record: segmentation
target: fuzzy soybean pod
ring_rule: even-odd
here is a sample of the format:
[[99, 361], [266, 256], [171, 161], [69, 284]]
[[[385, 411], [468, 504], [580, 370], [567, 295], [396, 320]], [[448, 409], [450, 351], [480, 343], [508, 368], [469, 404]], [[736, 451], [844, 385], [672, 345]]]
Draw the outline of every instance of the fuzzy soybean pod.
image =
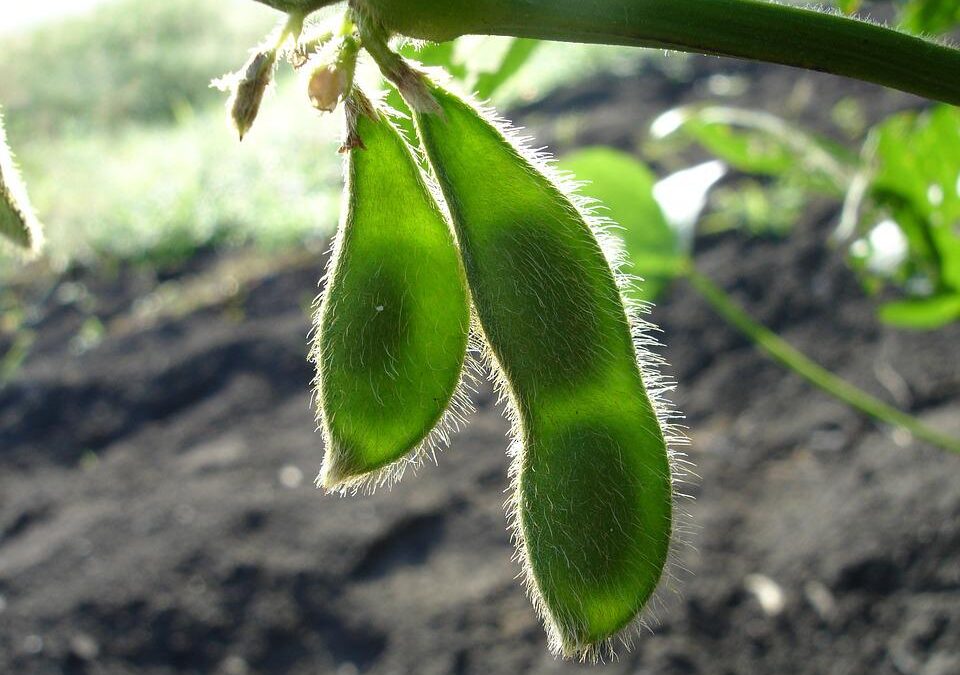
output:
[[659, 583], [671, 545], [673, 492], [669, 454], [658, 409], [644, 386], [643, 348], [616, 275], [586, 215], [564, 191], [543, 162], [519, 149], [497, 126], [472, 105], [442, 88], [431, 86], [440, 111], [416, 114], [418, 133], [450, 209], [466, 269], [471, 295], [490, 351], [515, 414], [513, 524], [529, 592], [545, 622], [552, 648], [568, 657], [601, 658], [612, 645], [610, 639], [632, 626]]
[[317, 366], [317, 400], [326, 449], [320, 482], [330, 490], [369, 487], [396, 479], [405, 467], [431, 448], [438, 434], [445, 440], [445, 426], [457, 423], [464, 396], [458, 389], [462, 376], [470, 322], [469, 304], [464, 273], [449, 225], [439, 209], [408, 146], [390, 121], [356, 91], [347, 102], [348, 134], [344, 209], [331, 259], [326, 290], [318, 312], [313, 358]]
[[0, 114], [0, 241], [5, 241], [13, 244], [17, 252], [31, 256], [39, 251], [43, 239], [41, 226], [35, 215], [28, 198], [25, 186], [21, 178], [13, 156], [7, 145], [2, 114]]

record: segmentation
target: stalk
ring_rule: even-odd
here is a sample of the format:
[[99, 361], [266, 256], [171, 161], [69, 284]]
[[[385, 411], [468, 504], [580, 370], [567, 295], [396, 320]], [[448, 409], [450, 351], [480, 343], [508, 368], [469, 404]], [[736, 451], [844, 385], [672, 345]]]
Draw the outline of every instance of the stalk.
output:
[[342, 0], [256, 0], [256, 1], [287, 13], [301, 13], [306, 14], [327, 6], [335, 4]]
[[[440, 42], [468, 34], [501, 35], [561, 41], [626, 45], [718, 55], [780, 64], [855, 78], [954, 104], [960, 104], [960, 51], [934, 42], [849, 17], [757, 0], [350, 0], [351, 5], [373, 13], [388, 30], [416, 38]], [[258, 0], [283, 11], [311, 11], [332, 4], [333, 0]]]
[[768, 356], [805, 379], [816, 387], [878, 421], [906, 430], [915, 437], [944, 450], [960, 454], [960, 439], [951, 436], [932, 429], [916, 418], [889, 405], [840, 378], [817, 364], [774, 333], [756, 322], [723, 291], [704, 275], [691, 267], [687, 271], [686, 277], [691, 284], [721, 317], [747, 337]]

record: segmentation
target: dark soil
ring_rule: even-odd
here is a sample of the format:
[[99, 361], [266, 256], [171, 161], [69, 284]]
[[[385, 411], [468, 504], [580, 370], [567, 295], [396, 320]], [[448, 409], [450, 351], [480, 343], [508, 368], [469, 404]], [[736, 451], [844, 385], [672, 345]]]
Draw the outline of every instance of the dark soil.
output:
[[[90, 311], [112, 327], [157, 284], [151, 272], [127, 270], [110, 279], [83, 272], [38, 307], [39, 341], [17, 376], [0, 391], [0, 673], [418, 673], [551, 673], [584, 671], [589, 667], [558, 662], [546, 652], [544, 634], [518, 582], [502, 508], [507, 481], [506, 426], [486, 389], [477, 398], [479, 413], [451, 449], [391, 490], [360, 498], [326, 497], [311, 485], [323, 454], [310, 406], [305, 300], [313, 296], [324, 262], [320, 257], [278, 272], [205, 309], [134, 330], [108, 331], [101, 343], [87, 350], [75, 338]], [[960, 672], [960, 460], [877, 426], [777, 367], [716, 318], [688, 286], [678, 284], [655, 312], [690, 433], [699, 480], [688, 508], [694, 530], [676, 562], [679, 595], [667, 591], [653, 628], [615, 663], [596, 668], [601, 673], [809, 673], [947, 675]], [[816, 204], [786, 242], [718, 235], [699, 242], [698, 264], [768, 325], [832, 370], [944, 430], [960, 435], [960, 326], [932, 333], [903, 332], [879, 325], [856, 280], [824, 242], [837, 213], [831, 205]], [[919, 103], [907, 96], [833, 78], [696, 58], [686, 79], [653, 73], [628, 79], [598, 78], [517, 115], [554, 149], [601, 141], [634, 150], [649, 119], [667, 105], [703, 97], [710, 74], [744, 74], [754, 83], [735, 103], [791, 112], [813, 127], [829, 133], [831, 105], [846, 93], [861, 96], [871, 117]], [[588, 112], [574, 137], [558, 138], [551, 118]], [[204, 274], [233, 254], [209, 254], [170, 275]]]

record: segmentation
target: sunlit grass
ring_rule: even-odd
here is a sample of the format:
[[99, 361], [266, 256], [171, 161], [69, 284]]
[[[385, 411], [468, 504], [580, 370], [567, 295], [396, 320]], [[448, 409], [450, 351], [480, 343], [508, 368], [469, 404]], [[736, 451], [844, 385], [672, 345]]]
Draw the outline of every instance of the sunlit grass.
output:
[[[319, 118], [300, 95], [299, 82], [281, 65], [281, 85], [266, 101], [251, 134], [240, 144], [224, 120], [223, 95], [210, 89], [208, 81], [242, 65], [248, 50], [274, 27], [277, 14], [250, 0], [173, 0], [158, 5], [131, 0], [109, 0], [83, 16], [70, 16], [15, 33], [0, 34], [5, 59], [0, 64], [0, 102], [7, 111], [10, 141], [16, 151], [35, 206], [47, 228], [46, 260], [59, 270], [78, 262], [92, 264], [107, 258], [158, 261], [184, 258], [200, 247], [217, 244], [281, 247], [328, 236], [335, 227], [341, 182], [340, 159], [336, 152], [340, 129], [339, 113]], [[620, 48], [544, 44], [527, 65], [494, 99], [498, 104], [534, 100], [560, 84], [603, 70], [636, 68], [642, 52]], [[17, 268], [12, 260], [0, 258], [0, 275]], [[465, 58], [483, 58], [482, 52]]]
[[309, 111], [292, 82], [287, 82], [267, 101], [253, 131], [241, 144], [225, 122], [222, 108], [216, 107], [197, 113], [184, 109], [176, 126], [130, 126], [113, 133], [107, 131], [36, 140], [23, 146], [19, 156], [37, 208], [47, 225], [49, 246], [46, 252], [57, 266], [76, 260], [90, 260], [103, 255], [122, 258], [159, 258], [183, 256], [200, 246], [222, 242], [279, 246], [326, 235], [335, 227], [341, 179], [339, 158], [336, 152], [339, 125], [333, 117], [321, 118]]

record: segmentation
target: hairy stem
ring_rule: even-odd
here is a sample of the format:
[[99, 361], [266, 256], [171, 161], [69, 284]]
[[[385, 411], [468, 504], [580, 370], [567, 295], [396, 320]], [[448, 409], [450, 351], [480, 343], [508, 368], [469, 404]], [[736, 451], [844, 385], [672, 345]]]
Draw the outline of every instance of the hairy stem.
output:
[[418, 38], [443, 42], [466, 34], [491, 34], [564, 41], [643, 46], [719, 55], [776, 63], [856, 78], [955, 104], [960, 104], [960, 51], [870, 23], [836, 15], [759, 0], [421, 0], [350, 0], [355, 5], [372, 11], [389, 30]]
[[687, 278], [690, 283], [721, 317], [747, 337], [767, 355], [823, 391], [877, 420], [908, 431], [915, 437], [942, 449], [960, 454], [960, 439], [931, 429], [915, 417], [900, 411], [858, 388], [815, 363], [777, 335], [755, 321], [722, 290], [703, 274], [691, 267], [687, 271]]

